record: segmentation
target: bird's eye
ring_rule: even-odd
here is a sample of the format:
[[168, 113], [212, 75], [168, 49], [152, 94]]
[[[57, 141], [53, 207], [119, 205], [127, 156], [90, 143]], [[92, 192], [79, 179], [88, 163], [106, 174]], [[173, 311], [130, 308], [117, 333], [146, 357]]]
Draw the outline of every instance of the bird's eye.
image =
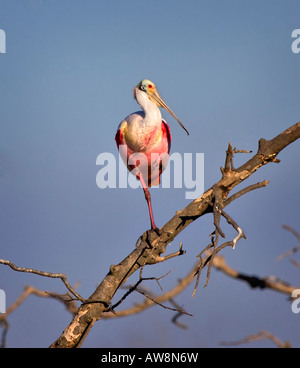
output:
[[149, 84], [148, 87], [149, 88], [151, 89], [152, 88], [152, 84]]

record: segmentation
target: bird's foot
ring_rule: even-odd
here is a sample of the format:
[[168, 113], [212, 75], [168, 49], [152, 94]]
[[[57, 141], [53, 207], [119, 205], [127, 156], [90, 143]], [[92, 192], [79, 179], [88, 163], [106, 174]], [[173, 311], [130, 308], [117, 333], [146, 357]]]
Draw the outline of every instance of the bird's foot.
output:
[[146, 231], [146, 240], [148, 244], [152, 247], [152, 243], [157, 237], [161, 235], [161, 230], [159, 228], [155, 227], [156, 228], [152, 228]]
[[161, 230], [159, 228], [155, 227], [156, 228], [150, 228], [152, 229], [147, 231], [155, 232], [159, 237], [162, 233]]

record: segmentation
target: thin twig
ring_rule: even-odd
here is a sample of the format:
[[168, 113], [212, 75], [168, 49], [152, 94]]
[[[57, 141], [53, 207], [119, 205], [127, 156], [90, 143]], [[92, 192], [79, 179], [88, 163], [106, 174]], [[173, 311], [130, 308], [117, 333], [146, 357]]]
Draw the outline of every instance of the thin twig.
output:
[[[294, 247], [288, 251], [277, 257], [278, 262], [279, 261], [286, 257], [295, 253], [299, 251], [300, 250], [300, 246], [295, 246], [297, 247]], [[281, 227], [288, 231], [292, 233], [295, 236], [299, 243], [300, 243], [300, 234], [293, 228], [285, 224]], [[297, 263], [296, 261], [292, 261], [293, 264], [296, 265], [297, 265]]]
[[179, 250], [176, 252], [170, 254], [163, 257], [159, 257], [161, 258], [161, 262], [165, 261], [174, 257], [180, 256], [185, 254], [186, 252], [186, 251], [182, 249], [182, 243], [180, 243], [179, 246]]
[[215, 185], [213, 188], [214, 194], [213, 214], [214, 221], [214, 225], [219, 234], [224, 238], [225, 238], [225, 235], [220, 227], [220, 220], [221, 214], [223, 207], [223, 202], [221, 194], [221, 191], [219, 187]]
[[1, 339], [0, 348], [5, 348], [6, 346], [6, 338], [9, 327], [9, 323], [7, 322], [6, 318], [2, 318], [1, 320], [0, 318], [0, 327], [2, 324], [3, 328], [2, 335], [1, 334]]
[[120, 300], [113, 305], [107, 308], [104, 312], [110, 312], [110, 311], [114, 312], [115, 308], [119, 306], [132, 292], [136, 290], [137, 292], [137, 287], [144, 281], [155, 280], [157, 283], [162, 292], [163, 292], [163, 290], [159, 282], [162, 278], [166, 277], [171, 271], [172, 273], [172, 269], [162, 276], [158, 277], [142, 277], [142, 269], [141, 267], [140, 273], [140, 277], [138, 281], [132, 286], [129, 286], [128, 290], [121, 298]]
[[232, 146], [230, 142], [229, 141], [228, 147], [226, 152], [226, 156], [224, 168], [224, 171], [234, 170], [233, 165], [233, 155]]
[[[188, 327], [184, 324], [179, 322], [178, 319], [185, 314], [181, 312], [183, 311], [179, 311], [179, 312], [175, 314], [171, 320], [176, 326], [182, 329], [187, 329]], [[172, 298], [168, 300], [173, 306], [179, 310], [180, 309], [182, 310], [176, 301]]]
[[60, 278], [67, 288], [76, 298], [77, 299], [83, 302], [86, 300], [80, 296], [71, 286], [68, 281], [66, 275], [61, 273], [54, 273], [46, 272], [30, 268], [19, 267], [14, 264], [13, 262], [6, 260], [0, 259], [0, 264], [8, 265], [9, 267], [18, 272], [32, 273], [35, 274], [46, 277], [53, 278]]
[[[210, 250], [213, 246], [215, 251], [215, 246], [216, 246], [214, 234], [211, 234], [211, 243], [204, 248], [197, 256], [199, 258], [199, 262], [197, 268], [196, 266], [195, 276], [197, 276], [195, 284], [192, 295], [192, 297], [194, 297], [196, 293], [198, 286], [200, 278], [201, 270], [210, 262], [211, 258], [211, 254], [212, 252]], [[203, 261], [202, 255], [208, 251], [210, 251], [210, 255], [204, 260]], [[218, 232], [217, 235], [218, 236], [219, 236]]]
[[[204, 286], [205, 287], [207, 286], [210, 278], [211, 270], [213, 262], [215, 255], [225, 247], [230, 246], [234, 249], [238, 241], [242, 238], [247, 239], [243, 231], [238, 225], [224, 210], [218, 209], [219, 214], [223, 216], [227, 220], [228, 224], [232, 225], [238, 234], [233, 240], [224, 243], [219, 246], [217, 246], [219, 240], [220, 230], [221, 230], [219, 225], [220, 221], [220, 216], [214, 216], [214, 224], [216, 228], [211, 238], [211, 242], [198, 256], [201, 262], [200, 261], [199, 267], [197, 271], [197, 277], [195, 285], [193, 292], [192, 297], [194, 297], [198, 287], [200, 277], [200, 273], [203, 267], [208, 263], [206, 282]], [[213, 248], [206, 260], [204, 265], [201, 257], [204, 252], [205, 253], [212, 248]], [[219, 204], [222, 206], [223, 208], [223, 204]], [[215, 208], [214, 213], [215, 215]]]
[[188, 313], [182, 309], [180, 308], [174, 308], [168, 307], [162, 304], [153, 298], [148, 295], [143, 291], [139, 289], [136, 289], [137, 292], [143, 295], [148, 299], [154, 303], [166, 309], [190, 316], [194, 316], [192, 314]]
[[240, 153], [252, 153], [252, 150], [243, 150], [245, 149], [239, 150], [235, 148], [237, 147], [234, 147], [233, 150], [233, 154]]
[[300, 268], [300, 263], [292, 259], [290, 261], [293, 265], [294, 266], [297, 268]]
[[299, 243], [300, 243], [300, 235], [295, 229], [288, 225], [284, 224], [283, 226], [282, 224], [282, 228], [290, 232], [295, 236]]
[[[212, 237], [212, 242], [213, 248], [209, 257], [209, 261], [207, 271], [206, 278], [206, 282], [204, 286], [205, 287], [207, 287], [210, 277], [212, 264], [212, 261], [214, 257], [217, 252], [218, 247], [217, 247], [219, 239], [219, 233], [217, 230], [214, 237]], [[195, 289], [194, 292], [196, 291]]]
[[220, 345], [227, 346], [232, 346], [239, 345], [255, 341], [262, 340], [271, 340], [277, 347], [282, 348], [290, 348], [292, 347], [290, 343], [291, 342], [283, 342], [275, 336], [269, 332], [264, 330], [252, 335], [250, 335], [240, 340], [231, 342], [221, 342]]
[[243, 195], [253, 190], [264, 187], [269, 184], [269, 180], [264, 180], [264, 181], [254, 184], [250, 185], [247, 187], [239, 191], [231, 196], [223, 202], [224, 207], [229, 205], [232, 202]]
[[232, 244], [233, 242], [232, 248], [234, 249], [237, 242], [239, 240], [242, 238], [245, 238], [246, 240], [246, 237], [243, 231], [233, 219], [223, 210], [221, 213], [223, 217], [227, 219], [228, 224], [232, 225], [234, 228], [238, 233], [237, 237], [232, 240]]

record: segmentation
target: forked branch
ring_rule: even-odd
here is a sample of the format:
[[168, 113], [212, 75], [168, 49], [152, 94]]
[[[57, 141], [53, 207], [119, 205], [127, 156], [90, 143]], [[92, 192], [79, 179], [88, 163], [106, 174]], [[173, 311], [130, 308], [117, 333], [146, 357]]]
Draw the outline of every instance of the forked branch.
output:
[[30, 268], [26, 268], [17, 266], [12, 262], [7, 260], [0, 259], [0, 264], [8, 265], [9, 267], [18, 272], [22, 272], [36, 274], [44, 277], [55, 278], [60, 278], [70, 292], [72, 294], [73, 294], [76, 299], [82, 302], [84, 302], [84, 298], [83, 298], [73, 289], [69, 283], [65, 274], [59, 273], [54, 273], [46, 272]]
[[[226, 246], [235, 247], [237, 242], [245, 236], [242, 229], [224, 210], [232, 201], [252, 190], [266, 186], [269, 181], [264, 181], [247, 187], [230, 196], [232, 189], [241, 183], [264, 165], [273, 162], [278, 163], [277, 155], [282, 150], [300, 137], [300, 121], [270, 140], [260, 139], [257, 152], [243, 165], [235, 169], [233, 165], [233, 154], [247, 151], [234, 149], [229, 145], [226, 155], [225, 166], [221, 169], [222, 178], [204, 193], [183, 209], [179, 211], [160, 229], [159, 233], [146, 231], [140, 238], [130, 254], [117, 265], [112, 265], [108, 273], [90, 297], [85, 300], [72, 288], [64, 274], [50, 273], [28, 268], [19, 267], [9, 261], [0, 260], [2, 264], [7, 265], [16, 271], [33, 273], [45, 277], [60, 278], [72, 295], [82, 303], [71, 322], [65, 329], [61, 335], [51, 346], [55, 348], [60, 347], [68, 348], [81, 346], [81, 345], [96, 321], [100, 319], [109, 308], [113, 297], [117, 291], [133, 273], [145, 266], [161, 262], [184, 253], [181, 248], [173, 254], [162, 257], [171, 241], [185, 228], [200, 217], [208, 213], [213, 213], [215, 229], [211, 239], [211, 244], [203, 249], [212, 253], [202, 261], [200, 257], [201, 268], [198, 263], [197, 268], [192, 270], [191, 278], [194, 279], [195, 275], [200, 273], [200, 269], [209, 264], [207, 278], [208, 282], [210, 269], [217, 259], [217, 253]], [[220, 225], [221, 216], [225, 218], [230, 226], [234, 227], [238, 235], [233, 239], [218, 246], [219, 237], [226, 237]], [[148, 297], [145, 303], [161, 303], [161, 299], [150, 300]]]
[[223, 209], [231, 190], [253, 174], [257, 170], [270, 162], [279, 162], [277, 156], [280, 151], [300, 137], [300, 121], [270, 140], [260, 139], [257, 153], [244, 164], [237, 169], [233, 169], [232, 161], [230, 157], [227, 159], [221, 180], [182, 210], [177, 212], [174, 217], [163, 226], [160, 230], [160, 235], [152, 233], [150, 241], [147, 233], [141, 236], [136, 249], [135, 249], [122, 261], [118, 265], [111, 267], [110, 271], [90, 297], [79, 309], [77, 314], [61, 335], [50, 347], [75, 347], [82, 343], [82, 339], [86, 336], [85, 332], [91, 323], [100, 319], [103, 313], [110, 304], [115, 293], [118, 289], [128, 278], [132, 274], [140, 268], [148, 264], [156, 263], [160, 254], [165, 253], [167, 245], [184, 229], [190, 224], [201, 216], [214, 210], [211, 205], [214, 203], [215, 195], [215, 189], [219, 190], [218, 197], [219, 203], [223, 203]]

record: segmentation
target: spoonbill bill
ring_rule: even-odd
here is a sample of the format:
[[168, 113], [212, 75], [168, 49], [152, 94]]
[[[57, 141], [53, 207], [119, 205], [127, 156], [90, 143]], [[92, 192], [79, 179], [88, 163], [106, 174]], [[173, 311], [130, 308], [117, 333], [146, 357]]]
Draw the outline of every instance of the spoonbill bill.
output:
[[158, 92], [154, 83], [147, 79], [143, 79], [139, 84], [134, 87], [133, 94], [137, 102], [143, 110], [135, 112], [127, 116], [119, 125], [115, 138], [121, 157], [130, 172], [138, 178], [144, 191], [146, 201], [147, 201], [151, 225], [151, 230], [158, 230], [155, 224], [154, 219], [151, 202], [151, 196], [148, 187], [160, 184], [160, 175], [167, 166], [169, 154], [171, 146], [171, 134], [169, 126], [162, 117], [159, 107], [165, 108], [189, 135], [188, 131], [173, 112], [163, 100]]

